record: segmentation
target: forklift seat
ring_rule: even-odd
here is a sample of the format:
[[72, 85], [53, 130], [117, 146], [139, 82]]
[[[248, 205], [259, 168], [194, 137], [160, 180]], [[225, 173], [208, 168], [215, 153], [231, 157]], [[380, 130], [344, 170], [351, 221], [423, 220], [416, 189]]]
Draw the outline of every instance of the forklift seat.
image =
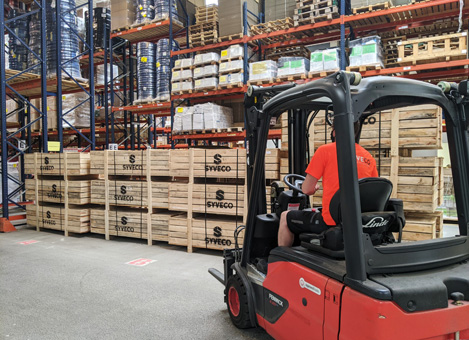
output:
[[[389, 180], [382, 178], [361, 178], [359, 182], [360, 199], [363, 231], [369, 235], [372, 242], [375, 245], [395, 241], [391, 233], [400, 231], [405, 223], [403, 212], [402, 200], [390, 199], [393, 186]], [[320, 234], [301, 234], [300, 237], [303, 246], [309, 250], [321, 252], [336, 258], [344, 258], [343, 247], [344, 249], [340, 195], [340, 188], [332, 198], [330, 204], [330, 213], [337, 225], [328, 229]]]

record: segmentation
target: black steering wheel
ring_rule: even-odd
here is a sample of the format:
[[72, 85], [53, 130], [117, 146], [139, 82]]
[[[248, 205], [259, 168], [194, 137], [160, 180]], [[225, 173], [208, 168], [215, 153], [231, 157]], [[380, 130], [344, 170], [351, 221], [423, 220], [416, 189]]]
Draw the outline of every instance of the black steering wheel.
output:
[[[305, 180], [305, 177], [297, 174], [289, 174], [285, 176], [283, 180], [286, 185], [292, 190], [295, 192], [299, 193], [304, 194], [302, 191], [301, 186]], [[296, 178], [299, 180], [295, 180], [293, 185], [291, 182], [291, 179], [295, 179]]]

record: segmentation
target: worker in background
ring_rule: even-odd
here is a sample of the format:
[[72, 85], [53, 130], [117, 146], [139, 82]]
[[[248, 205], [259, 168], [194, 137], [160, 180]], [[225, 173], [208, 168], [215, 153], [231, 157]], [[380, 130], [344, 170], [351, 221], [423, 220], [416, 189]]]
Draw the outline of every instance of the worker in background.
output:
[[[303, 194], [312, 195], [319, 189], [318, 180], [323, 178], [322, 213], [308, 210], [295, 210], [285, 211], [281, 214], [279, 231], [278, 236], [278, 245], [289, 247], [293, 245], [294, 240], [294, 236], [303, 233], [313, 233], [318, 234], [324, 231], [328, 228], [336, 225], [330, 214], [329, 207], [332, 198], [339, 188], [339, 182], [336, 145], [335, 140], [335, 129], [332, 127], [331, 137], [332, 143], [323, 145], [316, 150], [306, 170], [306, 177], [302, 187]], [[358, 178], [374, 177], [378, 177], [376, 162], [369, 152], [355, 142], [355, 149], [356, 153]], [[359, 135], [360, 127], [360, 123], [356, 122], [354, 126], [355, 136]]]

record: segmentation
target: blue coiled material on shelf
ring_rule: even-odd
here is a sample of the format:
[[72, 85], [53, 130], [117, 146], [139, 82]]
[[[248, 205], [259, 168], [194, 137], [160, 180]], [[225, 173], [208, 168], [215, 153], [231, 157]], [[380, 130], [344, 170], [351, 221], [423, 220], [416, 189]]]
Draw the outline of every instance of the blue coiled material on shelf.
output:
[[[170, 48], [169, 39], [160, 39], [157, 44], [156, 49], [156, 89], [157, 99], [162, 101], [169, 100], [170, 90], [171, 69], [170, 64], [171, 61], [170, 56], [171, 49]], [[172, 45], [174, 51], [179, 49], [177, 42], [173, 40], [173, 44]]]
[[[27, 69], [28, 65], [28, 56], [29, 52], [25, 45], [19, 40], [20, 38], [24, 43], [28, 44], [28, 40], [29, 36], [28, 32], [29, 30], [29, 17], [27, 16], [11, 22], [9, 26], [16, 35], [17, 35], [19, 39], [14, 37], [13, 34], [9, 34], [9, 68], [15, 70], [21, 71]], [[11, 9], [10, 9], [8, 17], [9, 19], [20, 16], [26, 12], [22, 9], [16, 7]]]
[[151, 99], [156, 97], [155, 85], [156, 83], [155, 66], [156, 62], [155, 53], [156, 51], [154, 43], [145, 42], [141, 42], [137, 44], [137, 65], [138, 87], [137, 86], [139, 100]]
[[138, 0], [137, 2], [136, 15], [136, 19], [137, 23], [141, 23], [146, 21], [147, 20], [153, 20], [155, 17], [154, 0]]

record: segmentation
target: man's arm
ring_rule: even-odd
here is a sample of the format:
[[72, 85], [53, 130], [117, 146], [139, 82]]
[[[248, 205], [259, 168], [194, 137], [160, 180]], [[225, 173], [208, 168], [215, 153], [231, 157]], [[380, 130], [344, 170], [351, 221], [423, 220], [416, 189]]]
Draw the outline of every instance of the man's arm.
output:
[[319, 185], [317, 184], [318, 180], [318, 179], [313, 176], [309, 174], [306, 174], [306, 177], [304, 182], [302, 185], [302, 190], [304, 194], [308, 195], [312, 195], [319, 189]]

